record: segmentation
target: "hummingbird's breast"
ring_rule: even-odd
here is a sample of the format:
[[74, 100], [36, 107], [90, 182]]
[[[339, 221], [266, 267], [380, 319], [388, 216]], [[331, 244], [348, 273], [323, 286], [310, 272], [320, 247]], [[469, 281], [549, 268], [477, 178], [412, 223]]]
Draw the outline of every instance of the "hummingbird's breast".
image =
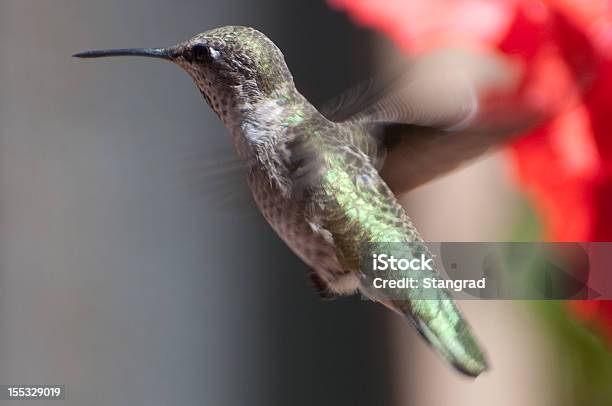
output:
[[363, 151], [363, 165], [370, 155], [376, 156], [376, 148], [373, 141], [364, 130], [328, 121], [309, 105], [295, 106], [289, 111], [275, 102], [258, 108], [259, 118], [243, 121], [232, 130], [233, 142], [241, 158], [247, 163], [249, 184], [256, 204], [265, 218], [285, 243], [308, 265], [313, 269], [321, 282], [335, 294], [351, 294], [359, 288], [359, 280], [354, 270], [345, 268], [338, 259], [338, 252], [331, 233], [325, 227], [325, 223], [335, 215], [336, 206], [327, 204], [335, 196], [326, 196], [319, 179], [322, 171], [339, 169], [328, 162], [322, 162], [319, 158], [328, 156], [324, 151], [336, 151], [332, 154], [344, 154], [345, 147]]
[[[317, 158], [311, 155], [304, 146], [323, 135], [323, 144], [327, 138], [343, 140], [342, 127], [316, 116], [296, 126], [286, 126], [276, 133], [263, 136], [259, 133], [236, 137], [235, 143], [249, 162], [248, 181], [256, 204], [264, 217], [285, 243], [310, 267], [329, 290], [337, 294], [353, 294], [359, 286], [359, 280], [353, 271], [344, 268], [338, 259], [336, 247], [330, 232], [325, 229], [324, 224], [328, 214], [324, 205], [318, 204], [320, 196], [314, 192], [318, 187], [308, 172], [311, 166], [318, 167]], [[262, 131], [262, 126], [254, 127], [258, 131]]]
[[248, 175], [248, 181], [255, 202], [264, 217], [279, 236], [295, 254], [311, 268], [326, 287], [336, 294], [351, 294], [357, 290], [359, 282], [355, 276], [343, 268], [338, 260], [333, 240], [329, 235], [312, 216], [309, 203], [291, 197], [290, 191], [287, 187], [280, 184], [266, 171], [261, 168], [254, 168]]

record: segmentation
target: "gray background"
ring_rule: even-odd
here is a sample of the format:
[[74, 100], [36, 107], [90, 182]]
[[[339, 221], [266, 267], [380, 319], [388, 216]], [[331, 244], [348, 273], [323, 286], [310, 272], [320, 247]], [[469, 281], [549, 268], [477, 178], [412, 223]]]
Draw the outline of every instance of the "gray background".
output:
[[183, 72], [167, 63], [141, 59], [80, 61], [69, 58], [72, 53], [92, 48], [171, 45], [204, 30], [227, 24], [251, 25], [265, 31], [284, 50], [300, 89], [315, 101], [324, 100], [368, 71], [369, 34], [359, 31], [320, 1], [305, 2], [234, 0], [129, 0], [3, 0], [0, 4], [0, 266], [0, 384], [65, 384], [67, 405], [284, 405], [389, 404], [390, 352], [386, 322], [390, 316], [382, 307], [362, 303], [357, 297], [323, 305], [312, 293], [305, 279], [306, 268], [282, 243], [252, 208], [227, 209], [210, 197], [229, 183], [218, 163], [233, 155], [224, 129]]

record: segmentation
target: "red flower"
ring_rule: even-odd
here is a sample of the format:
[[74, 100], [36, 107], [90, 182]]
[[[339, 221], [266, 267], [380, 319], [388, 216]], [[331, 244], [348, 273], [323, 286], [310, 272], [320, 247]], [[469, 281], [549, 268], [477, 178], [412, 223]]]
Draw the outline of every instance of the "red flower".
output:
[[[542, 219], [546, 238], [553, 241], [612, 241], [612, 93], [612, 3], [604, 0], [511, 0], [495, 2], [482, 0], [329, 0], [333, 7], [346, 10], [360, 24], [380, 30], [392, 38], [399, 47], [411, 52], [417, 52], [441, 45], [465, 45], [503, 54], [522, 65], [522, 84], [518, 93], [522, 102], [545, 109], [556, 105], [558, 99], [574, 95], [573, 107], [558, 114], [549, 122], [516, 141], [510, 148], [519, 181]], [[579, 316], [597, 321], [612, 340], [612, 302], [595, 302], [581, 301], [571, 305]]]

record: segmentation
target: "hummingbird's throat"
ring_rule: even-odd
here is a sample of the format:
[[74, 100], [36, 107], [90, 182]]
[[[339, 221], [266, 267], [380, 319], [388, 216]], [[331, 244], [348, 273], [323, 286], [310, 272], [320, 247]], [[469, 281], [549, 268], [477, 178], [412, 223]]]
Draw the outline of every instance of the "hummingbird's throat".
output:
[[[295, 110], [302, 111], [304, 98], [297, 91], [294, 86], [287, 86], [274, 94], [267, 96], [248, 86], [240, 85], [213, 86], [212, 82], [205, 80], [195, 80], [200, 92], [207, 103], [228, 128], [243, 124], [244, 122], [257, 123], [257, 127], [272, 129], [285, 124], [284, 119], [290, 116], [296, 118]], [[296, 120], [292, 119], [290, 124], [294, 124]]]

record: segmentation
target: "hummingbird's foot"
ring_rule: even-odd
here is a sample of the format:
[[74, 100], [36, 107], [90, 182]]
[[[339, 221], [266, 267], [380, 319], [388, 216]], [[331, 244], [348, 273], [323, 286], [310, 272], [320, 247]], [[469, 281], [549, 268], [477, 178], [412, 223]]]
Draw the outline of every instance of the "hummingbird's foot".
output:
[[329, 289], [327, 284], [316, 271], [310, 271], [307, 276], [316, 293], [321, 300], [328, 301], [334, 300], [338, 297]]

